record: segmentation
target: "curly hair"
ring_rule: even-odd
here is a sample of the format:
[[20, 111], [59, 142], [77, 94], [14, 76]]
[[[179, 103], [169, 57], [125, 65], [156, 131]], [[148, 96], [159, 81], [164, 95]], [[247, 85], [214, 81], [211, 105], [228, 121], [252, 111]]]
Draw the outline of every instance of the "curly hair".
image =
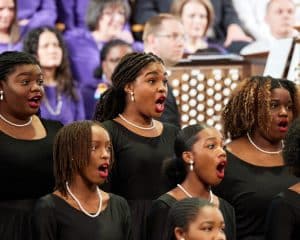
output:
[[300, 177], [300, 118], [297, 118], [292, 124], [289, 129], [286, 136], [284, 141], [283, 156], [286, 165], [290, 168], [292, 172], [295, 176]]
[[116, 67], [112, 75], [112, 86], [103, 93], [97, 103], [94, 115], [94, 119], [101, 122], [106, 120], [110, 120], [116, 117], [118, 114], [123, 112], [125, 107], [126, 101], [126, 94], [124, 90], [125, 86], [129, 83], [134, 82], [139, 75], [141, 70], [149, 64], [154, 62], [158, 62], [163, 64], [163, 61], [157, 56], [151, 53], [138, 53], [134, 52], [125, 55]]
[[293, 106], [292, 110], [294, 118], [298, 116], [300, 107], [299, 98], [299, 92], [295, 84], [289, 80], [273, 78], [269, 76], [265, 77], [261, 76], [253, 76], [253, 77], [244, 79], [233, 92], [222, 113], [223, 128], [225, 137], [228, 138], [235, 139], [245, 135], [247, 132], [252, 131], [259, 125], [264, 129], [268, 130], [270, 128], [271, 116], [270, 111], [271, 95], [271, 91], [276, 88], [284, 88], [289, 92], [292, 100]]

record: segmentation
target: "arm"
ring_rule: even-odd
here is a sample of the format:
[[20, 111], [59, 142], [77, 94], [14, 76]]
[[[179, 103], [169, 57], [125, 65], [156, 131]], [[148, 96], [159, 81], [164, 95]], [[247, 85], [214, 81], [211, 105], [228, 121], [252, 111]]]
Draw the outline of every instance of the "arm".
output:
[[[266, 240], [280, 240], [284, 239], [286, 240], [290, 240], [292, 236], [293, 228], [295, 221], [292, 206], [288, 205], [284, 200], [283, 198], [278, 197], [274, 199], [273, 200], [269, 208], [269, 209], [266, 220], [266, 230], [265, 232], [266, 236]], [[294, 206], [297, 207], [299, 206]]]
[[50, 195], [48, 195], [38, 200], [33, 213], [33, 239], [36, 240], [53, 240], [57, 239], [56, 234], [57, 236], [57, 228], [55, 216], [54, 211], [55, 206], [51, 199]]
[[27, 26], [28, 26], [28, 29], [32, 29], [37, 27], [46, 25], [47, 26], [54, 26], [57, 16], [57, 11], [56, 7], [55, 0], [42, 0], [38, 3], [30, 1], [18, 1], [19, 5], [19, 9], [24, 9], [24, 15], [22, 14], [22, 10], [20, 10], [21, 12], [19, 15], [21, 22], [20, 20], [20, 25]]

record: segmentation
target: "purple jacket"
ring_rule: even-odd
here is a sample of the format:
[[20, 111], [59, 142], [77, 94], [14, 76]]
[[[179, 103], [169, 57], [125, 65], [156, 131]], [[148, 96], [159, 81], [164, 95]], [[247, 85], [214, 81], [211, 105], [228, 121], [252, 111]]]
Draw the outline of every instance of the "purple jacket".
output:
[[65, 29], [68, 30], [76, 28], [86, 28], [85, 19], [85, 17], [88, 6], [89, 1], [87, 0], [56, 0], [58, 17], [57, 21], [65, 24]]
[[[50, 113], [49, 109], [46, 105], [44, 100], [41, 105], [40, 108], [41, 113], [41, 117], [45, 119], [57, 120], [64, 124], [67, 124], [78, 120], [82, 120], [85, 119], [85, 115], [83, 101], [80, 91], [77, 91], [78, 97], [79, 95], [79, 99], [76, 103], [71, 97], [64, 94], [61, 97], [62, 104], [58, 115], [54, 115]], [[53, 111], [56, 111], [58, 106], [57, 97], [57, 92], [56, 87], [54, 87], [44, 86], [45, 91], [45, 95], [47, 98], [50, 106]]]
[[17, 12], [18, 16], [18, 20], [26, 19], [30, 20], [27, 26], [26, 27], [26, 31], [28, 31], [34, 28], [42, 26], [55, 26], [55, 24], [57, 17], [57, 12], [56, 7], [55, 0], [36, 0], [32, 1], [26, 0], [17, 0], [18, 8]]

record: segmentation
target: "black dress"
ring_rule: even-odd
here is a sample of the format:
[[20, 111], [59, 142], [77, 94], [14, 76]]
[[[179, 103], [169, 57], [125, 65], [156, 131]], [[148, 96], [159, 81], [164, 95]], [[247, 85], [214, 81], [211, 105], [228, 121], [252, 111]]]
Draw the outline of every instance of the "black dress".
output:
[[39, 200], [36, 205], [33, 218], [34, 226], [34, 240], [94, 240], [98, 239], [105, 240], [132, 240], [132, 236], [130, 215], [130, 211], [126, 200], [114, 194], [110, 194], [110, 198], [106, 209], [105, 209], [95, 218], [90, 217], [70, 205], [63, 199], [53, 194], [48, 194]]
[[290, 175], [287, 168], [283, 166], [267, 167], [253, 165], [242, 160], [227, 150], [227, 157], [228, 163], [225, 172], [225, 176], [222, 182], [217, 186], [213, 190], [216, 194], [226, 200], [235, 208], [237, 228], [237, 239], [258, 240], [264, 239], [264, 233], [265, 219], [267, 211], [273, 197], [290, 186], [295, 184], [299, 179]]
[[131, 211], [133, 226], [134, 239], [139, 240], [145, 239], [145, 232], [144, 228], [147, 214], [153, 200], [157, 198], [164, 193], [172, 189], [163, 173], [162, 167], [164, 161], [173, 157], [174, 143], [178, 128], [170, 124], [164, 123], [161, 135], [157, 137], [143, 137], [132, 132], [120, 124], [112, 120], [108, 120], [103, 123], [104, 127], [108, 130], [111, 136], [115, 154], [115, 161], [109, 177], [107, 186], [104, 186], [108, 192], [112, 192], [123, 197], [128, 200]]
[[52, 151], [54, 138], [58, 130], [62, 127], [61, 123], [53, 121], [40, 119], [46, 130], [46, 137], [41, 139], [29, 140], [22, 140], [14, 138], [0, 131], [0, 240], [12, 240], [31, 239], [31, 232], [30, 219], [32, 210], [36, 200], [42, 196], [53, 191], [54, 184]]
[[289, 189], [288, 189], [283, 192], [279, 194], [272, 200], [267, 217], [266, 226], [266, 240], [300, 240], [300, 197], [299, 193], [297, 193]]
[[[147, 232], [147, 240], [151, 240], [164, 239], [165, 234], [167, 230], [167, 221], [168, 213], [170, 209], [177, 201], [174, 197], [166, 193], [154, 201], [147, 218], [146, 230]], [[221, 198], [218, 199], [220, 203], [219, 208], [223, 215], [225, 223], [225, 229], [226, 239], [231, 240], [236, 240], [236, 229], [235, 214], [234, 209], [228, 202]]]

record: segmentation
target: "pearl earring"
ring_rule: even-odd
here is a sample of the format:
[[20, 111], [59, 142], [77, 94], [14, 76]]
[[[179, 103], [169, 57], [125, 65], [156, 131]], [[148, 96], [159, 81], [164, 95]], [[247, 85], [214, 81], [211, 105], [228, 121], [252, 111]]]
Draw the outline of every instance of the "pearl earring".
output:
[[3, 90], [0, 90], [0, 100], [1, 102], [4, 98], [4, 94]]
[[194, 169], [193, 164], [194, 166], [194, 162], [195, 161], [191, 160], [189, 162], [189, 167], [190, 171], [193, 171]]
[[130, 95], [130, 97], [132, 102], [136, 101], [135, 100], [134, 93], [132, 92], [130, 92], [131, 97]]

